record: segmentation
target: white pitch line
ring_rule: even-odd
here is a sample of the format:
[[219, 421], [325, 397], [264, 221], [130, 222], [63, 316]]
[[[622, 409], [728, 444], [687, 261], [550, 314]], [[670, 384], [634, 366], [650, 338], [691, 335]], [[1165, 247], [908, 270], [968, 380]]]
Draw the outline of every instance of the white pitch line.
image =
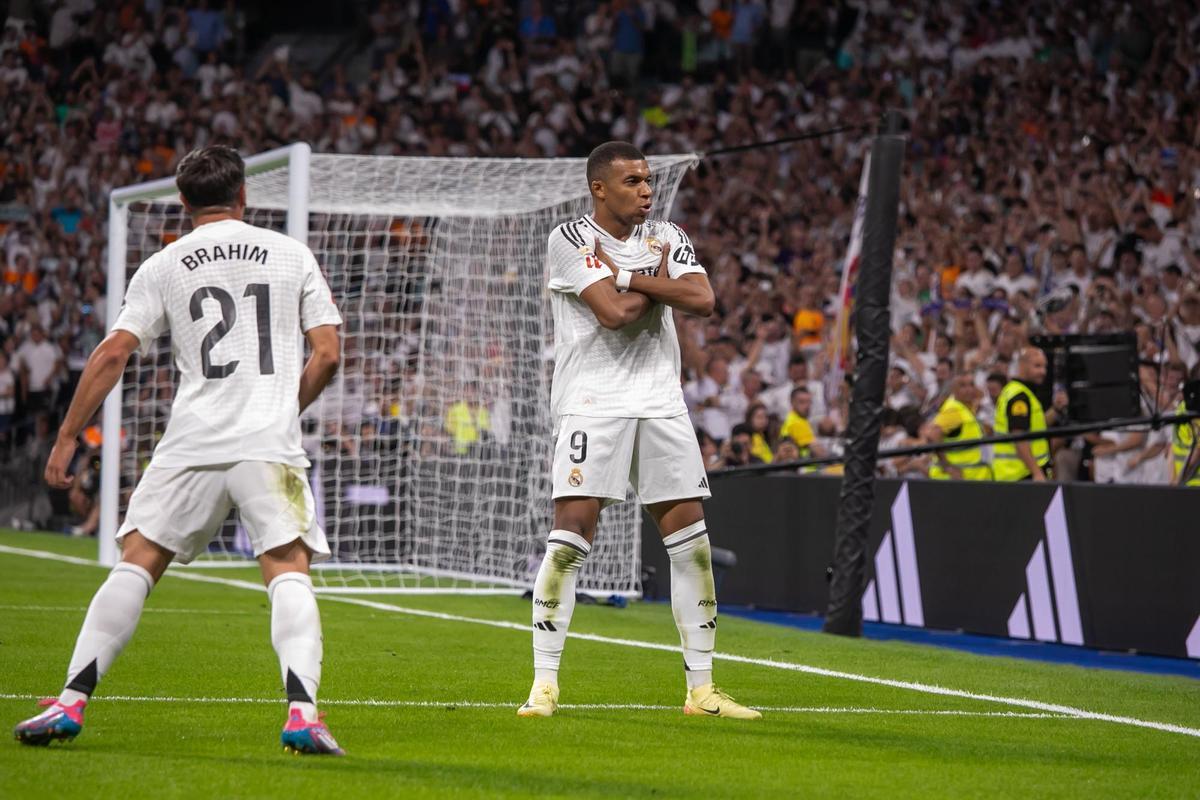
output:
[[[1035, 719], [1079, 719], [1073, 715], [1032, 712], [955, 710], [951, 709], [896, 709], [869, 707], [840, 707], [756, 706], [758, 710], [771, 713], [788, 713], [793, 714], [933, 716]], [[513, 702], [454, 700], [443, 701], [423, 700], [323, 699], [319, 701], [320, 706], [407, 708], [439, 708], [451, 710], [459, 708], [508, 709], [517, 707]], [[281, 698], [232, 697], [182, 697], [172, 696], [100, 695], [96, 699], [101, 702], [191, 703], [200, 704], [249, 704], [282, 705], [287, 701]], [[610, 711], [659, 711], [680, 712], [681, 706], [675, 705], [628, 703], [622, 704], [583, 703], [579, 704], [559, 704], [560, 709]], [[37, 694], [0, 693], [0, 700], [32, 700], [41, 699]]]
[[[1107, 722], [1200, 738], [1200, 729], [1169, 723], [1111, 714], [1030, 699], [986, 694], [922, 683], [884, 678], [828, 669], [799, 663], [757, 658], [717, 652], [712, 655], [715, 659], [913, 691], [940, 696], [954, 697], [1031, 709], [1046, 713]], [[529, 632], [529, 625], [404, 607], [360, 599], [324, 594], [323, 600], [413, 616]], [[628, 647], [678, 653], [679, 646], [597, 635], [571, 632], [570, 638]], [[102, 566], [96, 561], [46, 552], [0, 545], [0, 553], [4, 553], [93, 567]], [[265, 593], [265, 587], [256, 583], [204, 575], [176, 572], [172, 576], [184, 580], [225, 585]]]
[[[180, 608], [166, 608], [148, 607], [143, 609], [143, 613], [150, 613], [223, 615], [260, 615], [266, 612], [260, 611], [255, 612], [249, 611], [222, 609]], [[47, 612], [87, 612], [87, 606], [52, 606], [9, 604], [0, 604], [0, 610], [13, 610]]]

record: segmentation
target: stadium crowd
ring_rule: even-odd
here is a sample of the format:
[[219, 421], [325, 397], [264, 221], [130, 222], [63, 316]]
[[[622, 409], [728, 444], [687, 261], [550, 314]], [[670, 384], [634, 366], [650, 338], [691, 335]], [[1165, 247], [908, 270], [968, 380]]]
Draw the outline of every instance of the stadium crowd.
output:
[[[0, 44], [0, 423], [8, 468], [36, 473], [87, 356], [104, 333], [107, 194], [113, 187], [169, 175], [185, 152], [204, 143], [229, 143], [248, 154], [302, 139], [319, 151], [389, 155], [578, 156], [611, 137], [630, 140], [649, 153], [704, 151], [847, 124], [873, 125], [886, 105], [901, 108], [910, 123], [893, 294], [893, 360], [888, 379], [884, 445], [918, 442], [956, 381], [970, 383], [984, 428], [1020, 348], [1036, 333], [1136, 331], [1148, 411], [1175, 408], [1183, 380], [1200, 358], [1200, 16], [1186, 0], [979, 4], [953, 11], [936, 2], [754, 0], [563, 2], [380, 1], [365, 21], [367, 73], [356, 81], [340, 61], [321, 75], [293, 68], [286, 50], [253, 53], [241, 4], [159, 0], [26, 2], [11, 3]], [[715, 286], [719, 308], [712, 319], [681, 319], [686, 395], [711, 467], [839, 453], [847, 416], [847, 393], [832, 379], [840, 283], [867, 137], [852, 131], [800, 144], [710, 159], [685, 179], [672, 218], [688, 230]], [[1105, 433], [1060, 443], [1064, 478], [1166, 483], [1170, 430]], [[886, 462], [890, 474], [926, 475], [928, 456]], [[85, 518], [93, 505], [81, 480], [71, 507]]]

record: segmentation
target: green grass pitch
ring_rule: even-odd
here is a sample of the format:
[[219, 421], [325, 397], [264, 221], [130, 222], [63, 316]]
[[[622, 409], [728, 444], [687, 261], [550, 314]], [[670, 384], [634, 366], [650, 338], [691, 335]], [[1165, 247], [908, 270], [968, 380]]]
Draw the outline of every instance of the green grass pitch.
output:
[[[1200, 737], [1183, 732], [1138, 727], [1127, 720], [1167, 723], [1200, 733], [1200, 681], [1034, 663], [903, 644], [841, 639], [723, 616], [717, 651], [750, 660], [717, 660], [717, 681], [740, 700], [768, 710], [760, 723], [686, 717], [681, 712], [683, 681], [679, 655], [610, 640], [678, 645], [669, 606], [578, 607], [572, 629], [597, 638], [569, 640], [562, 673], [564, 707], [554, 719], [519, 719], [514, 715], [531, 682], [528, 602], [511, 597], [405, 596], [321, 600], [326, 649], [320, 701], [332, 731], [349, 754], [345, 759], [288, 756], [277, 743], [285, 709], [264, 592], [185, 579], [172, 570], [151, 595], [136, 636], [103, 682], [87, 712], [86, 730], [74, 742], [42, 748], [0, 744], [0, 798], [49, 797], [782, 797], [1194, 797], [1200, 794]], [[0, 532], [0, 723], [10, 726], [37, 711], [33, 698], [57, 693], [86, 604], [106, 573], [96, 566], [33, 558], [10, 549], [34, 549], [92, 559], [96, 544], [42, 534]], [[1048, 703], [1126, 718], [1123, 722], [790, 669], [764, 662], [810, 665], [832, 671]], [[249, 580], [253, 572], [227, 569], [208, 574]], [[451, 619], [389, 610], [398, 608], [455, 616]]]

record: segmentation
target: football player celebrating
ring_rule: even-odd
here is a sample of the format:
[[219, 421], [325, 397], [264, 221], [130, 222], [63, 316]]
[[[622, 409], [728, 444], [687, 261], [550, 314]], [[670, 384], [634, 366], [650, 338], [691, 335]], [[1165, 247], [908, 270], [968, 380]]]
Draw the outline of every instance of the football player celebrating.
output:
[[528, 700], [517, 711], [523, 717], [554, 715], [559, 699], [558, 670], [574, 606], [577, 574], [591, 550], [602, 507], [624, 501], [629, 483], [658, 526], [670, 558], [672, 607], [682, 644], [687, 690], [683, 709], [686, 714], [756, 719], [762, 714], [737, 703], [712, 683], [712, 668], [717, 612], [709, 543], [701, 500], [710, 496], [704, 465], [680, 387], [681, 357], [671, 309], [707, 317], [714, 308], [714, 293], [685, 232], [670, 222], [649, 219], [653, 196], [651, 171], [645, 158], [632, 144], [611, 141], [596, 148], [587, 159], [587, 175], [594, 212], [558, 226], [549, 236], [548, 269], [555, 328], [555, 364], [551, 403], [558, 422], [553, 470], [554, 526], [533, 589], [533, 641], [535, 678]]

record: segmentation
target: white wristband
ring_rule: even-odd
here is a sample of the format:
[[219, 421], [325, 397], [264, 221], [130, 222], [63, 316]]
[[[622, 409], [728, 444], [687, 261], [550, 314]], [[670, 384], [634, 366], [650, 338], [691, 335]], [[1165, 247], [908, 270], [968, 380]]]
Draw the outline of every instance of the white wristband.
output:
[[616, 286], [619, 291], [628, 291], [634, 273], [629, 270], [622, 269], [618, 271], [615, 280]]

